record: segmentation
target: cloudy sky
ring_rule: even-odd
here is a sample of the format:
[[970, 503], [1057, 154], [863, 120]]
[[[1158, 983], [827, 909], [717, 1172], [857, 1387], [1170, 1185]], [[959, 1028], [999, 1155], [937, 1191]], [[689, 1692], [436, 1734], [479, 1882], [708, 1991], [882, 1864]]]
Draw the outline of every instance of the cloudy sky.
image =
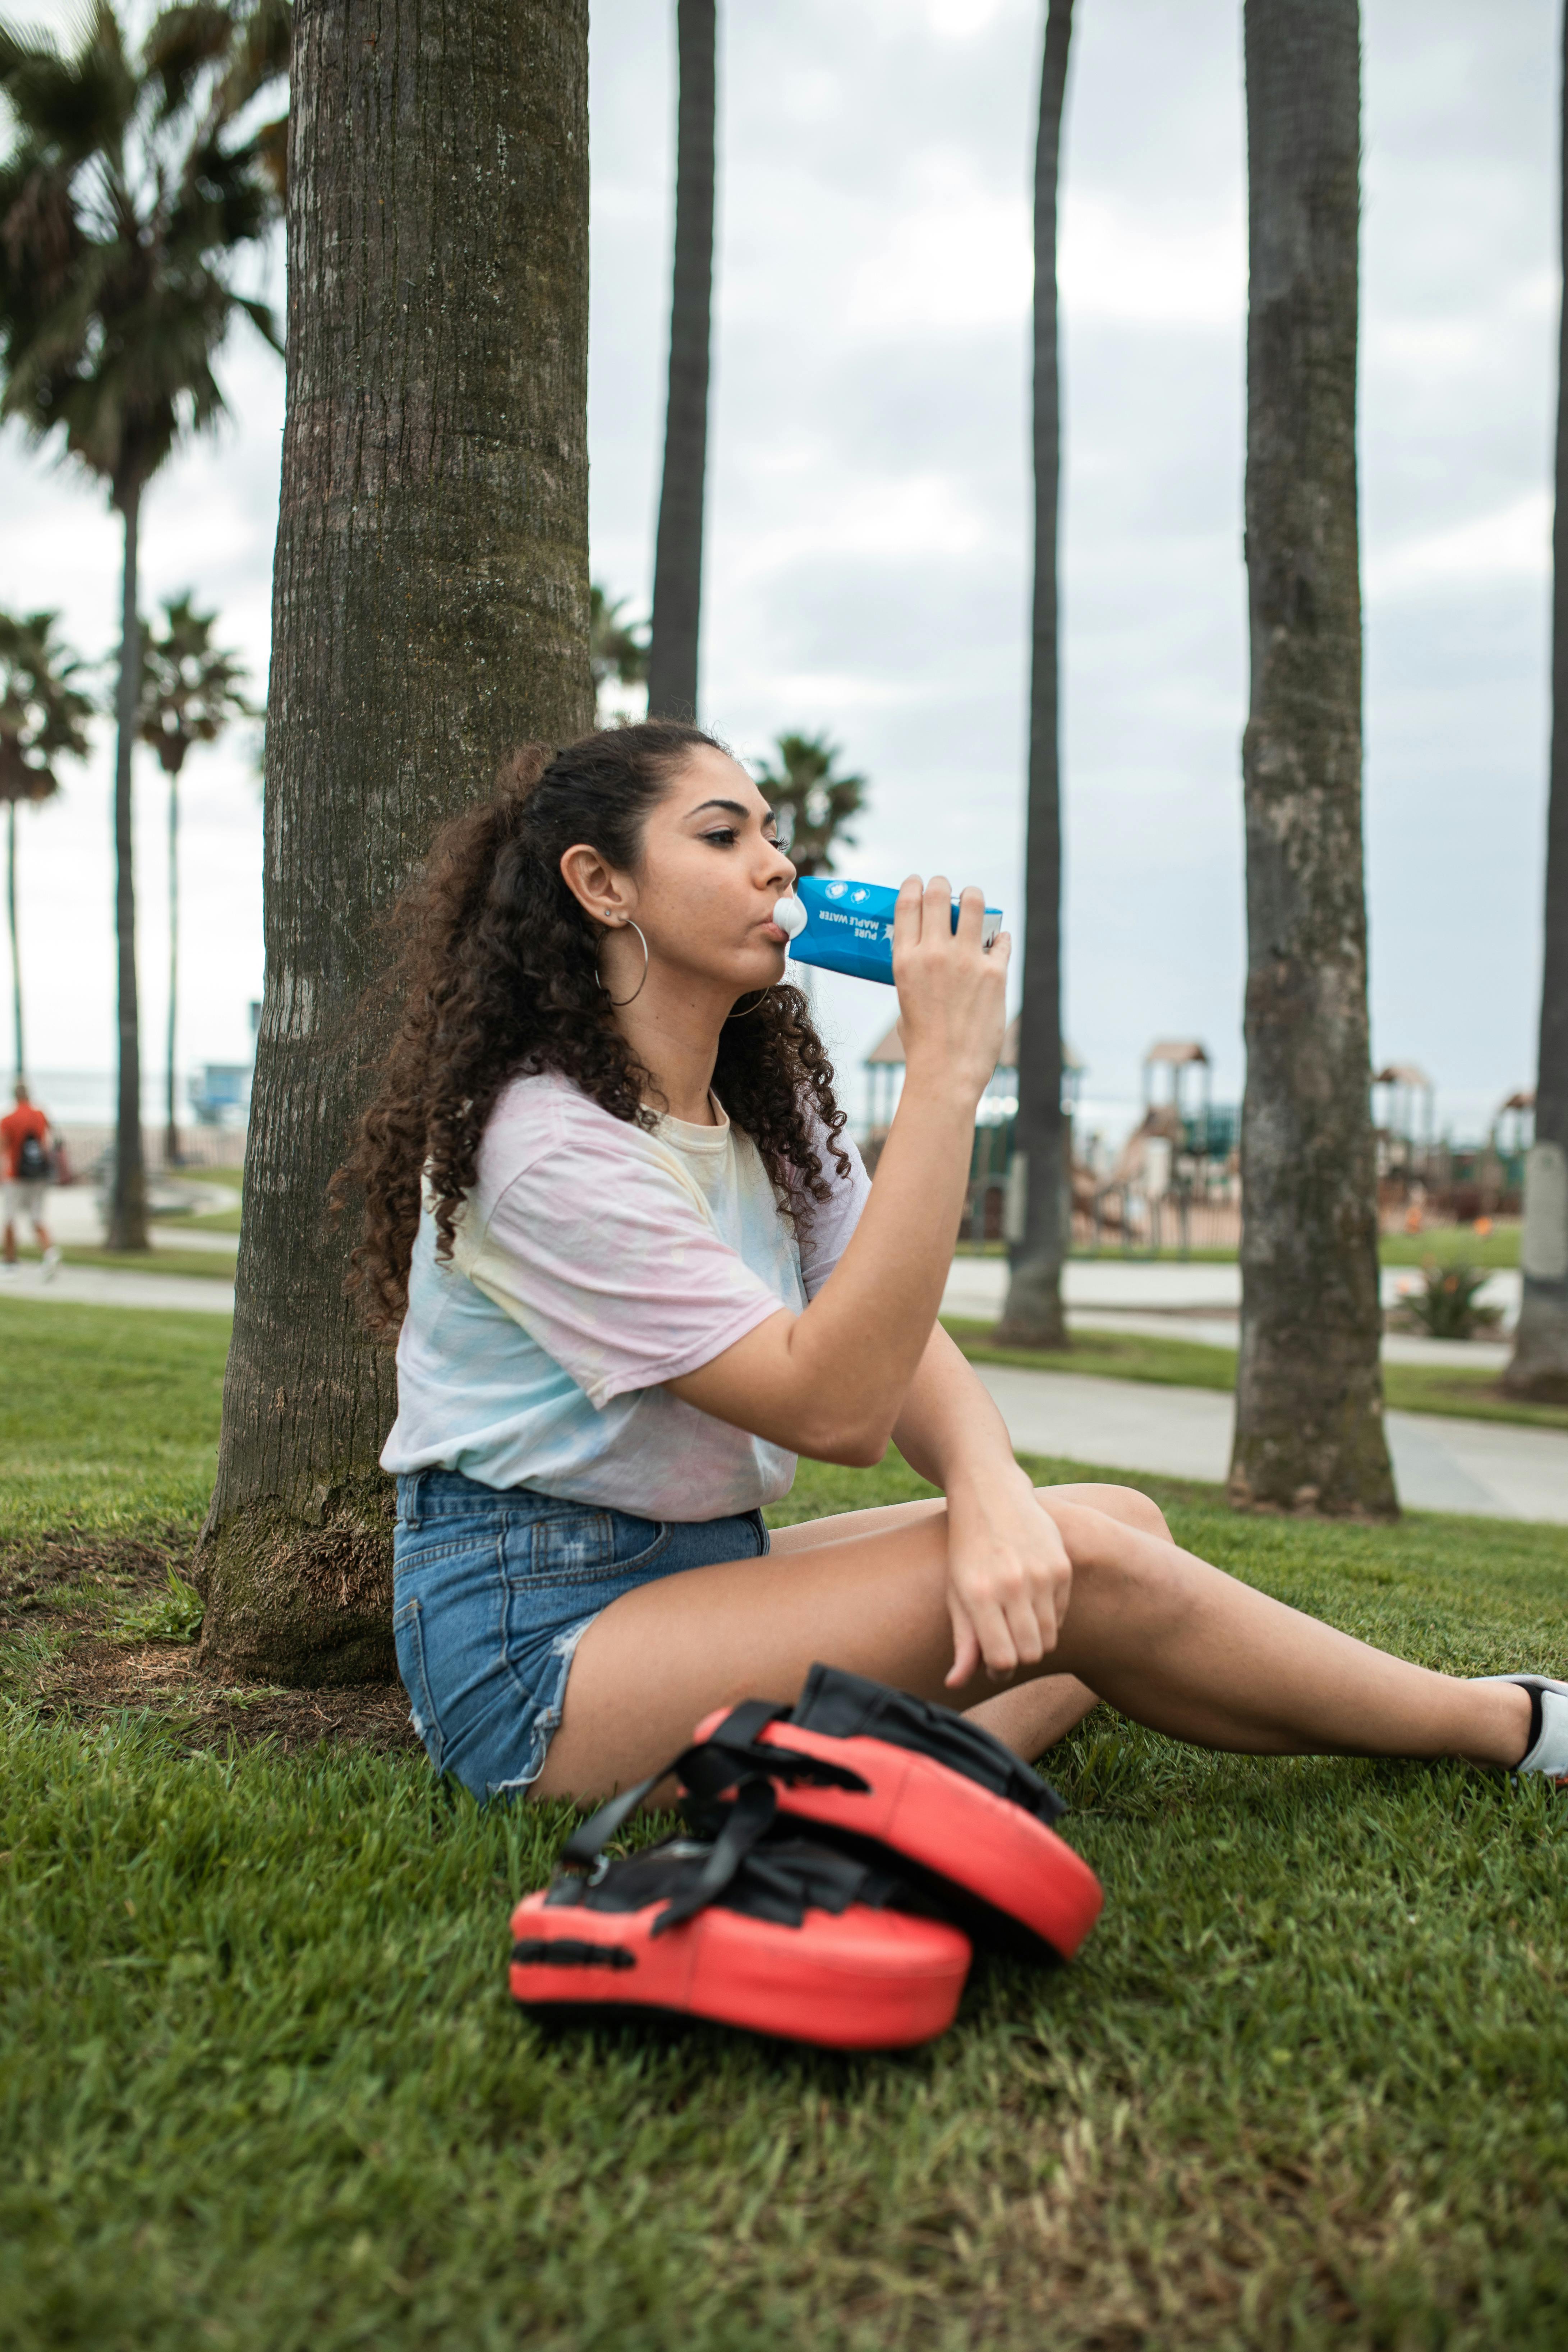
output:
[[[767, 8], [721, 7], [720, 228], [702, 699], [706, 719], [749, 757], [783, 728], [830, 729], [872, 791], [850, 869], [876, 880], [939, 866], [1014, 908], [1021, 861], [1030, 496], [1026, 469], [1029, 194], [1042, 0], [786, 0]], [[1458, 1130], [1532, 1075], [1544, 807], [1550, 457], [1558, 283], [1554, 225], [1558, 8], [1536, 0], [1481, 13], [1458, 0], [1366, 0], [1362, 456], [1367, 630], [1366, 793], [1374, 1054], [1425, 1065]], [[1068, 1030], [1100, 1105], [1135, 1097], [1142, 1052], [1156, 1034], [1203, 1037], [1222, 1099], [1239, 1092], [1243, 932], [1238, 746], [1246, 698], [1245, 584], [1240, 555], [1246, 254], [1239, 5], [1219, 0], [1079, 0], [1064, 161], [1064, 632]], [[670, 215], [672, 9], [661, 0], [593, 0], [593, 562], [612, 592], [647, 598], [662, 417]], [[237, 333], [223, 365], [234, 421], [173, 465], [151, 494], [143, 539], [147, 600], [194, 587], [263, 678], [283, 391], [279, 363]], [[112, 1050], [107, 740], [59, 804], [21, 819], [31, 1059], [37, 1068], [108, 1069]], [[258, 801], [248, 740], [192, 760], [186, 795], [184, 1060], [238, 1056], [260, 981]], [[83, 651], [104, 653], [113, 639], [119, 536], [91, 490], [0, 436], [0, 603], [58, 605]], [[139, 785], [143, 1001], [156, 1030], [164, 1006], [161, 780], [150, 764]], [[891, 1013], [881, 992], [843, 982], [824, 991], [825, 1020], [852, 1062]]]

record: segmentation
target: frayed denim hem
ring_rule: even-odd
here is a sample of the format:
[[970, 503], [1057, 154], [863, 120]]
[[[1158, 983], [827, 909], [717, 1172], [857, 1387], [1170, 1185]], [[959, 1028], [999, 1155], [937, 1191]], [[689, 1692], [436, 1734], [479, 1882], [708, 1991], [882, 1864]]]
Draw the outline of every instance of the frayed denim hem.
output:
[[526, 1793], [542, 1773], [550, 1743], [562, 1720], [566, 1685], [579, 1643], [602, 1612], [597, 1612], [555, 1636], [551, 1645], [552, 1700], [535, 1715], [529, 1761], [526, 1769], [517, 1777], [487, 1785], [486, 1801]]

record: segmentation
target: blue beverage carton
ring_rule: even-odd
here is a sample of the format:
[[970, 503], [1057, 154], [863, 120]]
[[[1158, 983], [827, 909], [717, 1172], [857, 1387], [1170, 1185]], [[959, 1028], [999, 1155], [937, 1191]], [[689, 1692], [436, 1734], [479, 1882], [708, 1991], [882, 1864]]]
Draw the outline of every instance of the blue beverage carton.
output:
[[[789, 952], [794, 961], [891, 985], [893, 919], [899, 892], [895, 888], [837, 877], [804, 877], [797, 878], [793, 895], [804, 913], [804, 920], [782, 899], [774, 919], [792, 934]], [[983, 942], [989, 949], [1003, 923], [1002, 909], [986, 908], [983, 921]], [[960, 907], [955, 899], [952, 910], [952, 926], [956, 932]]]

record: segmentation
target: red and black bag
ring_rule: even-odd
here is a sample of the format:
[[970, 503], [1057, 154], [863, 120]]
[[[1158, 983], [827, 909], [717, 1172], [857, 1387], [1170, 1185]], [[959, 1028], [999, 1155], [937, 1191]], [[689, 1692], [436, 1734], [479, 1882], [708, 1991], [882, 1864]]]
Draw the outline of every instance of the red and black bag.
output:
[[705, 1718], [675, 1770], [696, 1796], [716, 1796], [741, 1773], [765, 1772], [779, 1784], [779, 1811], [826, 1842], [895, 1870], [968, 1932], [976, 1945], [1048, 1962], [1071, 1959], [1099, 1917], [1104, 1896], [1095, 1874], [1050, 1826], [1066, 1810], [1063, 1801], [1018, 1756], [968, 1717], [852, 1673], [816, 1664], [793, 1709], [753, 1701]]
[[972, 1952], [967, 1937], [948, 1922], [897, 1906], [917, 1900], [886, 1872], [798, 1836], [778, 1834], [773, 1783], [750, 1776], [741, 1783], [716, 1839], [671, 1838], [634, 1856], [605, 1864], [601, 1848], [630, 1808], [617, 1800], [581, 1829], [566, 1849], [566, 1861], [594, 1864], [590, 1875], [560, 1874], [549, 1890], [525, 1897], [513, 1913], [510, 1987], [514, 1999], [535, 2014], [587, 2016], [639, 2011], [699, 2017], [773, 2035], [848, 2050], [906, 2047], [931, 2039], [952, 2023], [967, 1974]]
[[[1098, 1917], [1103, 1896], [1095, 1874], [1051, 1828], [1063, 1802], [1003, 1743], [963, 1717], [845, 1671], [814, 1665], [795, 1708], [752, 1701], [709, 1717], [674, 1763], [609, 1801], [574, 1832], [563, 1855], [569, 1871], [514, 1911], [511, 1990], [530, 2009], [655, 2009], [693, 2014], [834, 2047], [894, 2047], [930, 2038], [952, 2021], [973, 1942], [1051, 1962], [1072, 1958]], [[675, 1775], [696, 1837], [675, 1838], [626, 1861], [605, 1864], [603, 1848], [660, 1780]]]

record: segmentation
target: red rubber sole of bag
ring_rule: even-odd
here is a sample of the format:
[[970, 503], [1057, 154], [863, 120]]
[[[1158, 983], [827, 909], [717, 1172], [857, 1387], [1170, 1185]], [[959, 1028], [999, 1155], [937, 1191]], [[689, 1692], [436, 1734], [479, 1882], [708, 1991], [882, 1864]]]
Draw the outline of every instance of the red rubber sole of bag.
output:
[[513, 1955], [510, 1979], [512, 1996], [531, 2012], [673, 2013], [826, 2047], [870, 2050], [910, 2047], [932, 2039], [952, 2024], [972, 1958], [968, 1937], [943, 1921], [856, 1904], [837, 1915], [812, 1908], [802, 1930], [715, 1906], [656, 1937], [651, 1931], [663, 1902], [627, 1913], [549, 1906], [545, 1892], [525, 1896], [512, 1914]]
[[[753, 1734], [757, 1743], [816, 1757], [859, 1775], [868, 1784], [865, 1791], [782, 1781], [777, 1786], [778, 1811], [899, 1870], [917, 1869], [976, 1940], [1037, 1957], [1070, 1960], [1094, 1926], [1103, 1906], [1103, 1890], [1090, 1867], [1044, 1822], [930, 1758], [875, 1737], [834, 1737], [809, 1730], [786, 1717], [765, 1724]], [[721, 1707], [697, 1726], [693, 1747], [710, 1738], [731, 1712]]]

